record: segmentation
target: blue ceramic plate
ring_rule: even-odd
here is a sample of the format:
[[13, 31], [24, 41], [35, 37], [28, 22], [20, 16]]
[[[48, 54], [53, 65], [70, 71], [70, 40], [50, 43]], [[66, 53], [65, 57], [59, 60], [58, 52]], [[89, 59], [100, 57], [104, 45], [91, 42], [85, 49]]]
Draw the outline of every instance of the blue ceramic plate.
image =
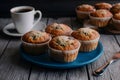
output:
[[39, 65], [44, 67], [51, 68], [63, 69], [74, 68], [82, 66], [90, 63], [96, 60], [102, 55], [103, 51], [103, 47], [101, 42], [99, 42], [97, 48], [94, 50], [90, 52], [79, 52], [77, 59], [73, 62], [69, 63], [61, 63], [51, 60], [51, 59], [47, 53], [39, 56], [31, 56], [27, 54], [23, 51], [22, 47], [20, 45], [20, 52], [23, 58], [26, 59], [26, 60]]

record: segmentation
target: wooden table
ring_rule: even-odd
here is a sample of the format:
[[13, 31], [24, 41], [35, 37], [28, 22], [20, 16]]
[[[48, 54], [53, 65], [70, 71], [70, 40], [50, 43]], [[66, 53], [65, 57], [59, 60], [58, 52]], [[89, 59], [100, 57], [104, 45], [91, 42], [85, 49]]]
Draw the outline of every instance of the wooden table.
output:
[[[120, 50], [120, 35], [111, 35], [101, 34], [101, 36], [100, 40], [102, 43], [104, 47], [104, 54], [96, 61], [92, 63], [82, 67], [80, 67], [73, 69], [69, 69], [61, 70], [53, 69], [43, 68], [40, 66], [35, 65], [28, 62], [22, 59], [19, 53], [19, 47], [21, 43], [20, 38], [21, 37], [13, 37], [5, 35], [2, 31], [2, 29], [9, 23], [13, 21], [10, 19], [6, 19], [0, 18], [0, 80], [120, 80], [120, 61], [117, 62], [108, 67], [107, 69], [102, 76], [98, 77], [93, 76], [92, 73], [94, 70], [103, 64], [109, 59], [113, 56], [114, 53]], [[76, 18], [42, 18], [42, 21], [48, 24], [55, 22], [63, 23], [67, 24], [73, 28], [74, 29], [81, 27], [81, 23], [80, 25], [77, 21], [76, 23]]]

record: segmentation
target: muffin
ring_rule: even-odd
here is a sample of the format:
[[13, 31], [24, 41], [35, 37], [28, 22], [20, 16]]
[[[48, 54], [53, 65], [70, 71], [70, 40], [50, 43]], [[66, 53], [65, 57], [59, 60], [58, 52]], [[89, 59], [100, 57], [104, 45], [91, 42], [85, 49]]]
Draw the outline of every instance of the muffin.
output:
[[78, 20], [82, 20], [87, 19], [89, 18], [89, 14], [94, 11], [95, 11], [95, 8], [91, 5], [86, 4], [82, 4], [82, 5], [77, 6], [75, 10], [76, 10], [76, 12]]
[[95, 26], [99, 27], [103, 27], [107, 26], [112, 17], [112, 13], [110, 11], [103, 9], [98, 9], [100, 10], [96, 10], [95, 12], [90, 13], [90, 23]]
[[114, 27], [116, 30], [120, 30], [120, 12], [118, 13], [116, 13], [115, 16], [114, 14], [112, 19]]
[[70, 34], [75, 38], [78, 39], [81, 44], [80, 51], [87, 52], [89, 52], [96, 49], [97, 47], [100, 36], [100, 34], [96, 31], [92, 29], [88, 28], [80, 28], [77, 30], [72, 32], [74, 33]]
[[118, 4], [114, 4], [112, 8], [109, 10], [114, 14], [115, 14], [119, 12], [120, 12], [120, 3], [116, 3]]
[[63, 35], [71, 35], [72, 31], [72, 30], [69, 26], [65, 24], [53, 23], [49, 25], [48, 25], [45, 30], [45, 31], [53, 36], [53, 37]]
[[22, 36], [21, 41], [22, 39], [22, 44], [23, 50], [27, 53], [31, 55], [39, 55], [43, 53], [46, 53], [48, 48], [48, 46], [47, 46], [49, 42], [51, 39], [51, 38], [50, 34], [49, 34], [45, 32], [39, 31], [31, 31], [26, 33]]
[[68, 36], [57, 36], [55, 37], [49, 42], [50, 56], [53, 60], [60, 62], [73, 62], [77, 57], [80, 46], [81, 45], [78, 40], [72, 37]]
[[100, 3], [96, 3], [95, 6], [96, 9], [105, 9], [110, 10], [112, 7], [112, 5], [108, 3], [102, 2]]

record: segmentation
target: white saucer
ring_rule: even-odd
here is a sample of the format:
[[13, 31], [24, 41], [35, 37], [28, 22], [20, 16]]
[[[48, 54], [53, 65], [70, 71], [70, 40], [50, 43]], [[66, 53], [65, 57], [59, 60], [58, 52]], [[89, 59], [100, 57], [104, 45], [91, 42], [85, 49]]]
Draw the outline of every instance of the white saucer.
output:
[[91, 20], [88, 20], [84, 21], [83, 27], [87, 28], [85, 27], [90, 28], [97, 30], [98, 30], [98, 27], [91, 24], [90, 21]]
[[[17, 32], [13, 23], [10, 23], [3, 28], [3, 32], [7, 35], [17, 37], [23, 36], [21, 35], [24, 35]], [[34, 26], [32, 30], [39, 30], [44, 31], [45, 30], [46, 24], [42, 22], [40, 22]]]

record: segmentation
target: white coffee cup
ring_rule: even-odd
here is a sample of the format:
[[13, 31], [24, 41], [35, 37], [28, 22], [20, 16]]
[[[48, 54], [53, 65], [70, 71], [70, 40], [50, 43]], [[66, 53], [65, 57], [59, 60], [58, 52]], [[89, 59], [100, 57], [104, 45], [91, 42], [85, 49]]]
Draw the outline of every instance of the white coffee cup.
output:
[[[10, 10], [12, 19], [16, 29], [19, 33], [23, 34], [31, 30], [41, 19], [42, 15], [41, 11], [37, 10], [36, 11], [33, 7], [29, 6], [17, 6], [19, 7], [15, 7]], [[37, 20], [35, 22], [35, 18], [34, 20], [36, 14], [37, 14], [38, 12], [39, 16]]]

